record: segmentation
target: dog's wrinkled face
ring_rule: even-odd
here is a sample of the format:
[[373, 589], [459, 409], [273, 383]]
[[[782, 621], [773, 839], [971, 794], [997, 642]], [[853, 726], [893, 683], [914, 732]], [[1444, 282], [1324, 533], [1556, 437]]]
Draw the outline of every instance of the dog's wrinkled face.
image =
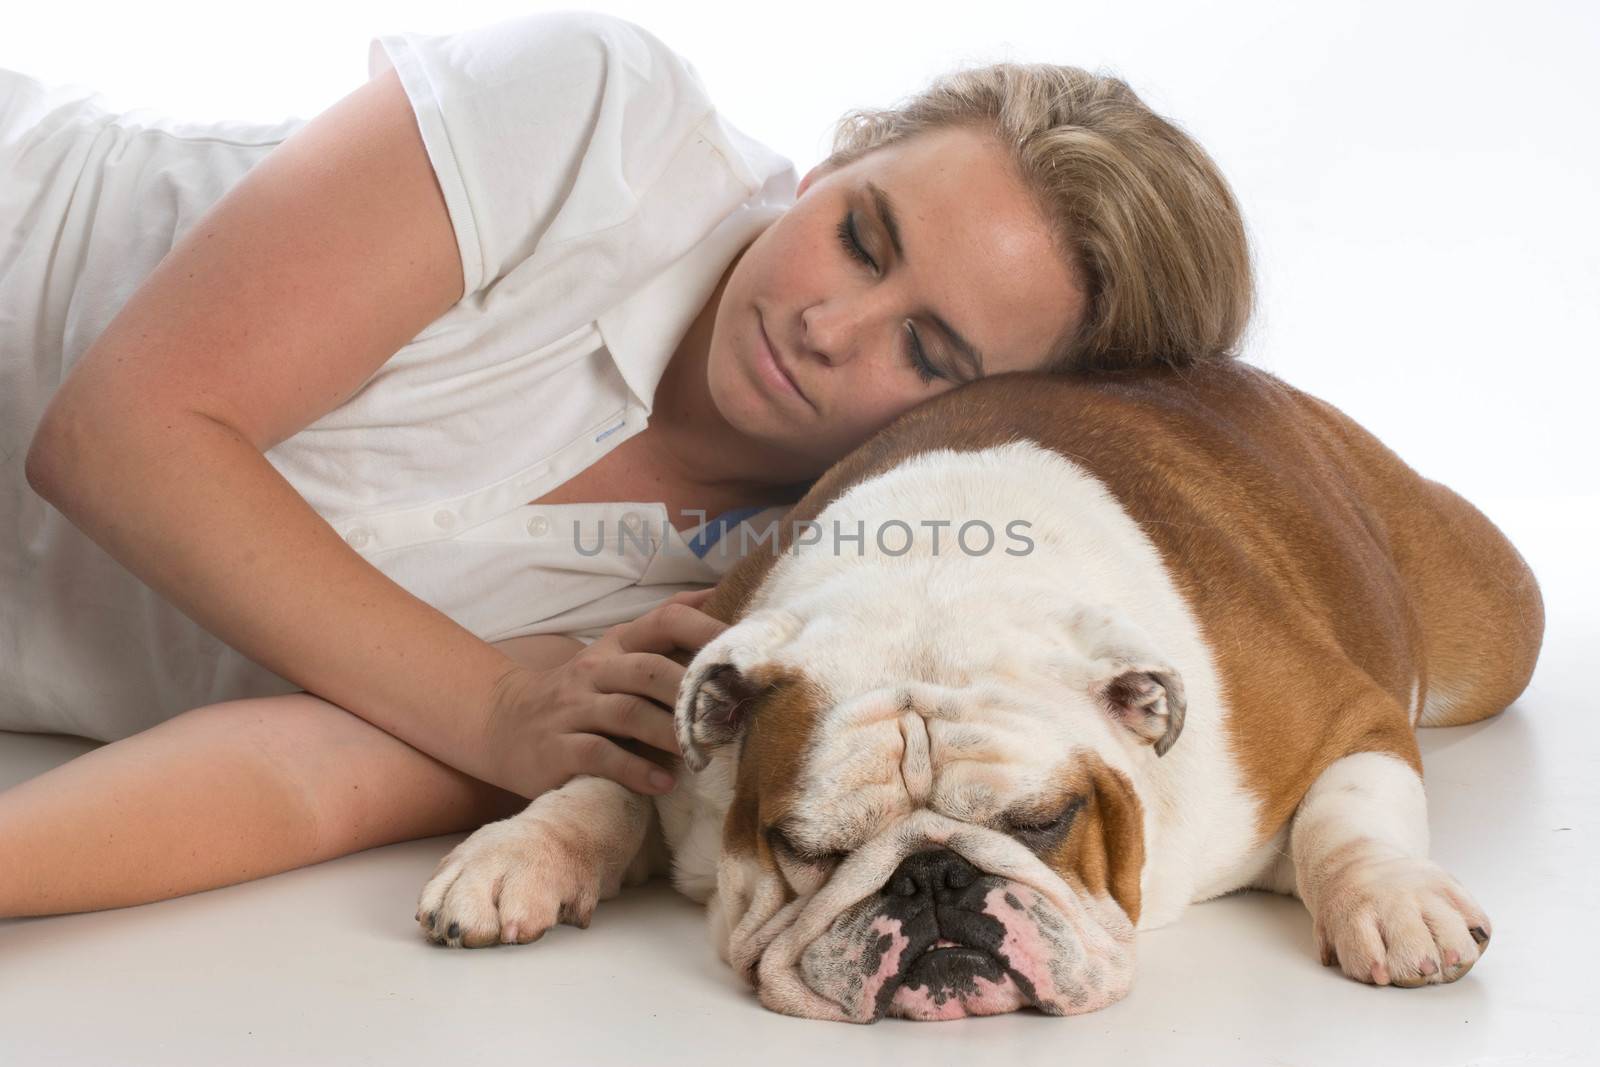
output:
[[[765, 1006], [793, 1015], [868, 1023], [886, 1015], [932, 1020], [997, 1013], [1032, 1005], [1049, 1014], [1087, 1013], [1121, 998], [1130, 987], [1144, 853], [1143, 814], [1129, 771], [1144, 744], [1163, 754], [1182, 728], [1182, 683], [1122, 614], [1097, 608], [1065, 608], [1039, 591], [936, 595], [926, 576], [909, 569], [862, 585], [859, 575], [779, 608], [757, 609], [706, 645], [689, 665], [677, 705], [677, 733], [689, 767], [719, 773], [730, 794], [711, 920], [722, 956], [756, 986]], [[903, 618], [906, 604], [917, 605], [917, 619]]]

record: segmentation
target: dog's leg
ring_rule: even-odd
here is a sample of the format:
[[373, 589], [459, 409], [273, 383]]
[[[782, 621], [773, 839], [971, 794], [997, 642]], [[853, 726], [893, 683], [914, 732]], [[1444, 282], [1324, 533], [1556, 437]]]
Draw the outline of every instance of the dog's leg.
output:
[[583, 775], [534, 799], [520, 814], [482, 826], [443, 858], [421, 893], [417, 918], [430, 940], [454, 946], [479, 947], [500, 942], [526, 943], [537, 939], [558, 922], [587, 928], [597, 901], [617, 896], [623, 884], [645, 882], [659, 867], [663, 845], [646, 842], [655, 820], [655, 801], [608, 779]]
[[1428, 824], [1422, 780], [1407, 762], [1389, 753], [1364, 752], [1337, 759], [1315, 781], [1295, 813], [1290, 839], [1298, 893], [1313, 917], [1315, 935], [1324, 965], [1338, 964], [1345, 974], [1362, 982], [1408, 986], [1454, 981], [1466, 973], [1486, 950], [1491, 930], [1487, 916], [1455, 879], [1428, 858]]

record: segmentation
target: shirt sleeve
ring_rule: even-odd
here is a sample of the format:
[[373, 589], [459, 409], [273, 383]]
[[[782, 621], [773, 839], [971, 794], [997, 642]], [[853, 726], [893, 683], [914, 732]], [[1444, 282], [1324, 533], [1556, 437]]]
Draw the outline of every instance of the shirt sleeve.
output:
[[616, 226], [636, 214], [643, 195], [714, 108], [693, 66], [639, 25], [596, 12], [558, 11], [516, 17], [450, 35], [388, 34], [370, 39], [368, 61], [369, 77], [394, 67], [411, 103], [454, 228], [464, 276], [464, 298], [491, 286], [541, 246]]

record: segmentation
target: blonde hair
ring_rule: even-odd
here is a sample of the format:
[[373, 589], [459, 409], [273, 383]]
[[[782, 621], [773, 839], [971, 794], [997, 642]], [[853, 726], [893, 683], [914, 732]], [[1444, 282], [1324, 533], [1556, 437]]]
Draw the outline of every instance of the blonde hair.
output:
[[877, 149], [931, 130], [970, 125], [995, 134], [1010, 151], [1018, 173], [1051, 224], [1058, 248], [1088, 300], [1077, 329], [1057, 340], [1041, 369], [1059, 372], [1122, 370], [1161, 364], [1180, 367], [1233, 358], [1254, 308], [1255, 288], [1249, 247], [1238, 203], [1213, 160], [1185, 131], [1151, 110], [1123, 80], [1070, 66], [1003, 63], [946, 73], [910, 99], [888, 109], [854, 109], [837, 122], [827, 168], [841, 167]]

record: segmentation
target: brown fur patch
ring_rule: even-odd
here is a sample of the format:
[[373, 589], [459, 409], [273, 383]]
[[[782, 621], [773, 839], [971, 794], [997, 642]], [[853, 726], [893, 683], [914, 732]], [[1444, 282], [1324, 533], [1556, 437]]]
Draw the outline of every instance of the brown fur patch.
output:
[[1046, 849], [1042, 858], [1057, 873], [1084, 892], [1096, 896], [1109, 895], [1122, 908], [1132, 922], [1137, 925], [1141, 906], [1141, 880], [1145, 857], [1142, 806], [1128, 778], [1089, 750], [1083, 750], [1073, 769], [1066, 791], [1086, 798], [1064, 839]]
[[788, 815], [796, 794], [799, 771], [806, 758], [819, 716], [825, 711], [826, 695], [822, 688], [800, 671], [767, 665], [751, 672], [752, 681], [772, 689], [756, 701], [742, 734], [743, 746], [736, 775], [735, 793], [724, 824], [723, 847], [725, 854], [756, 854], [765, 868], [774, 872], [779, 870], [761, 830]]

